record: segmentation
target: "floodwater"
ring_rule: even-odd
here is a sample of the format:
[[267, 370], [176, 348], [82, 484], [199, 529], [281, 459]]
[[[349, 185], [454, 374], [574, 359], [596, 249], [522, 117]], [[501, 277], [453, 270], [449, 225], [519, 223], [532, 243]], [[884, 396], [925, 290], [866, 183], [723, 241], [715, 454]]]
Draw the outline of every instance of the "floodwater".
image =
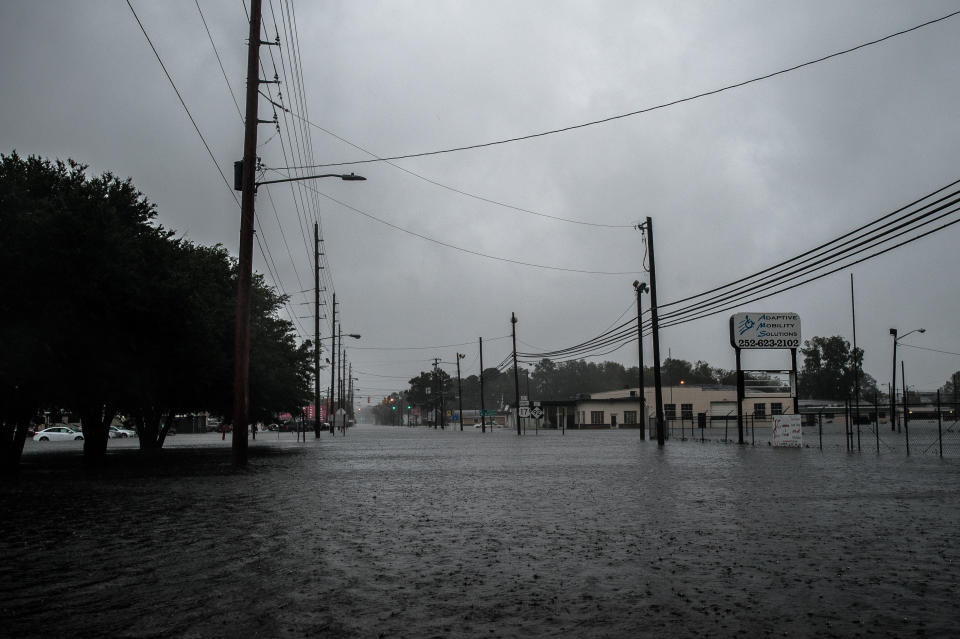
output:
[[960, 463], [951, 459], [846, 454], [671, 440], [662, 450], [633, 431], [493, 432], [357, 426], [347, 435], [296, 442], [292, 433], [260, 435], [251, 445], [249, 469], [235, 473], [230, 467], [229, 444], [215, 435], [178, 435], [158, 461], [140, 461], [134, 441], [112, 442], [107, 468], [99, 477], [84, 477], [73, 441], [47, 448], [28, 442], [20, 481], [0, 487], [0, 635], [15, 637], [368, 637], [956, 636], [960, 593]]

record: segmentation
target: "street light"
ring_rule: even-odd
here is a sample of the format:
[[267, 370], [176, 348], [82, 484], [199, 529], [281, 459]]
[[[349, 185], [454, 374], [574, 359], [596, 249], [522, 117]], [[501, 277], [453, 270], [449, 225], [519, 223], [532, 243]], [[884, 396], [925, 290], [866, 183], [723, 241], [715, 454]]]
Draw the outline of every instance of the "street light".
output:
[[237, 295], [235, 320], [234, 385], [232, 452], [233, 467], [244, 467], [247, 462], [249, 406], [249, 377], [251, 306], [253, 246], [255, 215], [255, 196], [258, 185], [330, 177], [337, 177], [346, 181], [363, 181], [364, 177], [353, 174], [326, 174], [259, 182], [255, 181], [257, 134], [257, 79], [258, 48], [253, 46], [254, 41], [259, 42], [260, 18], [259, 3], [255, 3], [256, 11], [251, 11], [250, 29], [251, 33], [251, 47], [248, 59], [248, 87], [243, 159], [235, 164], [235, 187], [242, 191], [240, 241], [237, 275]]
[[[339, 333], [342, 348], [342, 327], [341, 330], [334, 333], [329, 337], [321, 338], [323, 340], [330, 339], [335, 340], [331, 347], [331, 351], [333, 355], [333, 362], [331, 366], [331, 370], [330, 393], [328, 399], [328, 416], [331, 420], [331, 434], [335, 433], [333, 418], [335, 399], [337, 365], [337, 354], [338, 350], [336, 342]], [[361, 334], [348, 334], [349, 337], [356, 339], [361, 339]]]
[[[893, 339], [892, 382], [890, 396], [891, 418], [891, 431], [897, 430], [898, 422], [896, 416], [896, 366], [897, 358], [896, 353], [898, 341], [914, 333], [925, 333], [925, 328], [921, 328], [915, 329], [903, 335], [898, 337], [898, 330], [890, 327], [889, 332]], [[905, 405], [904, 410], [907, 410]]]
[[289, 182], [332, 177], [339, 178], [344, 181], [366, 181], [365, 177], [351, 173], [349, 174], [324, 174], [291, 178], [280, 179], [255, 182], [255, 188], [261, 185], [268, 184], [282, 183]]
[[641, 294], [650, 290], [647, 284], [636, 280], [632, 283], [636, 293], [637, 303], [637, 333], [639, 369], [638, 376], [638, 395], [640, 404], [641, 440], [645, 440], [648, 423], [645, 401], [643, 353], [642, 319], [641, 298]]

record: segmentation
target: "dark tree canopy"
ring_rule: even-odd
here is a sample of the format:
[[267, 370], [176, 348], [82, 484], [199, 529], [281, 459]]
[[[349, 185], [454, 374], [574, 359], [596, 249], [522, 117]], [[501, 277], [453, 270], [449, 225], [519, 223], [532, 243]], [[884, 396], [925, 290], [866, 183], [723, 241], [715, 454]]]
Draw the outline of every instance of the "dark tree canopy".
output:
[[824, 337], [817, 336], [805, 341], [800, 351], [804, 359], [798, 382], [800, 398], [809, 399], [845, 400], [854, 396], [855, 384], [855, 373], [858, 373], [861, 398], [873, 396], [877, 391], [875, 379], [858, 369], [863, 357], [863, 350], [858, 348], [854, 351], [849, 342], [840, 336]]
[[[141, 448], [160, 448], [173, 414], [206, 410], [226, 416], [232, 403], [234, 313], [236, 290], [236, 265], [222, 246], [201, 247], [179, 238], [155, 223], [155, 208], [132, 184], [109, 173], [89, 178], [84, 165], [0, 154], [0, 270], [4, 275], [4, 295], [0, 297], [0, 341], [6, 350], [0, 364], [0, 462], [10, 468], [19, 459], [26, 427], [41, 408], [67, 408], [82, 418], [85, 457], [95, 463], [105, 454], [109, 424], [118, 413], [130, 414], [139, 428]], [[292, 325], [276, 315], [285, 301], [258, 277], [254, 279], [251, 338], [251, 416], [265, 420], [274, 412], [298, 408], [309, 394], [309, 344], [297, 345]]]

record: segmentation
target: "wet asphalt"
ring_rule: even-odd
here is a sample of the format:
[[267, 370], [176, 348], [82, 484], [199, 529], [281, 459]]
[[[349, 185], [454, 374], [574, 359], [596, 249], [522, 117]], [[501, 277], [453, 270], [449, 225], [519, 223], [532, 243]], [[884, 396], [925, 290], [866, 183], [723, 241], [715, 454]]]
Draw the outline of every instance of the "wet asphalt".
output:
[[296, 442], [292, 433], [262, 434], [251, 445], [249, 466], [238, 472], [230, 467], [229, 435], [177, 435], [158, 459], [142, 459], [134, 441], [111, 441], [107, 467], [95, 477], [84, 474], [75, 442], [42, 446], [28, 441], [20, 480], [0, 487], [0, 637], [756, 637], [957, 636], [960, 623], [960, 460], [927, 456], [880, 455], [672, 440], [662, 450], [633, 431], [493, 432], [360, 426], [343, 436]]

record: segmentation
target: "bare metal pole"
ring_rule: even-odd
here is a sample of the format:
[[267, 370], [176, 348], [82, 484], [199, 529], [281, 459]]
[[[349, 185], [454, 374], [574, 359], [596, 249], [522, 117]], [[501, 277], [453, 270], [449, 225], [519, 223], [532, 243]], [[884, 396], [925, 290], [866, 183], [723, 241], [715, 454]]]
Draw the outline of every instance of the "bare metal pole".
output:
[[634, 285], [636, 291], [637, 307], [637, 329], [639, 370], [638, 377], [638, 390], [640, 406], [641, 440], [645, 440], [648, 423], [646, 412], [644, 378], [643, 338], [642, 333], [642, 315], [641, 294], [649, 290], [646, 284], [635, 280]]
[[466, 356], [456, 352], [457, 364], [457, 372], [458, 394], [458, 406], [459, 414], [458, 419], [461, 433], [463, 430], [463, 415], [462, 392], [460, 365], [460, 360]]
[[896, 413], [896, 363], [897, 357], [896, 357], [898, 333], [896, 328], [891, 328], [890, 333], [893, 338], [893, 354], [892, 379], [890, 399], [891, 407], [891, 430], [896, 432], [898, 424]]
[[261, 0], [251, 0], [249, 34], [245, 130], [242, 178], [241, 222], [238, 266], [235, 332], [235, 365], [232, 446], [232, 463], [234, 467], [244, 467], [247, 462], [249, 403], [250, 310], [251, 298], [253, 237], [255, 213], [255, 177], [258, 116], [259, 55], [261, 20]]
[[521, 428], [519, 412], [519, 383], [517, 363], [516, 332], [516, 327], [517, 319], [513, 311], [511, 314], [511, 318], [513, 345], [513, 363], [515, 383], [515, 403], [517, 434], [521, 436]]
[[851, 272], [850, 277], [851, 303], [852, 326], [854, 365], [854, 397], [855, 405], [853, 413], [857, 431], [857, 450], [860, 451], [861, 447], [860, 418], [860, 409], [859, 374], [860, 364], [857, 349], [856, 326], [854, 287], [854, 278]]
[[480, 394], [481, 416], [481, 432], [485, 433], [486, 428], [485, 421], [485, 407], [483, 365], [483, 346], [482, 337], [479, 338], [480, 374]]

